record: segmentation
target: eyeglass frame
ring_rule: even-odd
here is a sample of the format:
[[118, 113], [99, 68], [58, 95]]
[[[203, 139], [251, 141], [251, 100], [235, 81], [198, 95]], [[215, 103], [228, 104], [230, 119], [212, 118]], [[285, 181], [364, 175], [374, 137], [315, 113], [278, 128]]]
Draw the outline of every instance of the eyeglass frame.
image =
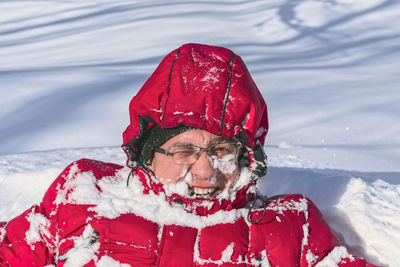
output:
[[199, 158], [203, 151], [206, 151], [209, 157], [212, 158], [213, 155], [210, 154], [210, 148], [213, 146], [220, 144], [230, 144], [237, 148], [236, 149], [235, 158], [237, 158], [239, 154], [239, 152], [241, 148], [241, 144], [238, 142], [223, 142], [219, 143], [216, 143], [212, 144], [207, 147], [204, 148], [196, 145], [184, 145], [172, 146], [170, 147], [166, 150], [160, 147], [155, 147], [153, 152], [157, 152], [171, 157], [175, 164], [180, 165], [185, 165], [187, 164], [176, 163], [173, 157], [175, 153], [168, 152], [170, 151], [168, 150], [178, 147], [191, 147], [199, 149], [199, 150], [196, 154], [195, 152], [196, 160], [192, 163], [186, 165], [191, 165], [195, 163]]

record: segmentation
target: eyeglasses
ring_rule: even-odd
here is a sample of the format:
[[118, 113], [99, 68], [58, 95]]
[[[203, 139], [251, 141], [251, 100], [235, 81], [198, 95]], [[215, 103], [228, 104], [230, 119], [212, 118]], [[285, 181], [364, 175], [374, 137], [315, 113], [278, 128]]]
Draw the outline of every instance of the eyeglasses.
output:
[[183, 165], [187, 165], [194, 164], [198, 159], [203, 151], [206, 151], [209, 156], [213, 159], [220, 161], [227, 161], [235, 159], [237, 156], [240, 148], [240, 144], [234, 143], [224, 142], [226, 143], [219, 143], [213, 144], [205, 148], [199, 146], [193, 145], [179, 145], [173, 146], [166, 150], [159, 147], [156, 147], [154, 151], [164, 154], [168, 156], [172, 157], [175, 164]]

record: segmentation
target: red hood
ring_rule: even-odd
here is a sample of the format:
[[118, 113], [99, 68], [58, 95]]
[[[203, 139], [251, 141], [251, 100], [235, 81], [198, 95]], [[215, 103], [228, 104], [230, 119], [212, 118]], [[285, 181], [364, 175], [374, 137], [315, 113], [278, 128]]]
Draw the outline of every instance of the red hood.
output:
[[224, 48], [199, 44], [185, 44], [165, 57], [151, 76], [130, 103], [130, 123], [123, 134], [123, 147], [128, 156], [128, 167], [142, 167], [137, 154], [137, 146], [142, 135], [155, 124], [162, 128], [168, 128], [175, 127], [181, 124], [202, 129], [214, 134], [230, 137], [238, 137], [248, 150], [250, 157], [250, 166], [254, 175], [251, 181], [266, 174], [266, 159], [263, 149], [264, 142], [268, 127], [267, 107], [261, 94], [257, 88], [241, 58], [228, 49]]

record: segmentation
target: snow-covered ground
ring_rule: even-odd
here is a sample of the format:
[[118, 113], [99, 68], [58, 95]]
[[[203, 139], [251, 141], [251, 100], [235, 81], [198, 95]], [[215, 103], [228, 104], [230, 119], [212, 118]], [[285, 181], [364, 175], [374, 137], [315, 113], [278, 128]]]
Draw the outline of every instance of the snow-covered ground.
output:
[[270, 173], [259, 183], [263, 193], [270, 195], [295, 192], [304, 193], [316, 202], [339, 237], [356, 255], [367, 257], [372, 263], [389, 266], [400, 266], [400, 75], [400, 0], [290, 0], [256, 1], [252, 0], [230, 1], [79, 1], [13, 1], [0, 1], [0, 221], [10, 219], [40, 200], [48, 186], [61, 170], [71, 161], [84, 157], [125, 164], [125, 156], [120, 148], [121, 134], [128, 123], [128, 103], [165, 54], [184, 43], [195, 42], [226, 46], [242, 56], [269, 106], [270, 129], [265, 148], [269, 157]]

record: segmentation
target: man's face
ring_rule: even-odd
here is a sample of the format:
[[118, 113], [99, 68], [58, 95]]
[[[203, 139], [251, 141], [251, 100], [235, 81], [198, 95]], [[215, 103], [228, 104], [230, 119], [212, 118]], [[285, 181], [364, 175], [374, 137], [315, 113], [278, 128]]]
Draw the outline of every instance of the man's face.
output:
[[[202, 151], [197, 160], [191, 164], [176, 164], [172, 156], [156, 152], [155, 153], [150, 169], [154, 172], [156, 178], [165, 184], [175, 184], [182, 181], [186, 182], [190, 189], [191, 193], [195, 196], [203, 198], [213, 198], [221, 192], [230, 188], [234, 185], [239, 175], [238, 161], [237, 157], [226, 157], [222, 162], [215, 159], [211, 159], [209, 155], [206, 151]], [[214, 144], [233, 142], [228, 138], [215, 135], [203, 130], [191, 130], [180, 134], [170, 139], [160, 147], [166, 151], [173, 147], [193, 145], [204, 148]]]

